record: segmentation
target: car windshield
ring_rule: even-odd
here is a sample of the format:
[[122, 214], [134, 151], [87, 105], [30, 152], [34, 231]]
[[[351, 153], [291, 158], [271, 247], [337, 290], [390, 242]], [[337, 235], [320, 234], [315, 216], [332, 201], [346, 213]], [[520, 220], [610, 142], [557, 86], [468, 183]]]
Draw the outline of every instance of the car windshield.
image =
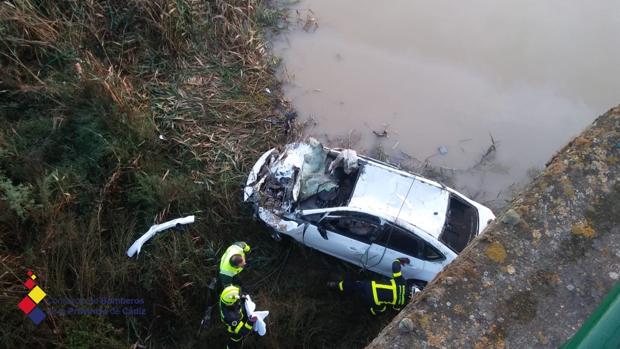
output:
[[439, 238], [441, 241], [457, 253], [461, 252], [476, 235], [478, 230], [478, 213], [476, 208], [454, 194], [451, 194], [445, 222], [442, 233]]
[[341, 153], [333, 150], [328, 152], [324, 162], [320, 168], [321, 177], [329, 178], [329, 183], [335, 183], [327, 187], [322, 183], [314, 185], [313, 182], [317, 182], [317, 177], [310, 177], [302, 178], [306, 188], [314, 188], [311, 192], [307, 192], [304, 198], [298, 204], [298, 209], [304, 210], [320, 208], [341, 207], [346, 206], [351, 198], [357, 180], [360, 172], [360, 168], [363, 167], [364, 160], [356, 160], [359, 166], [346, 172], [344, 166], [333, 166], [333, 164], [339, 161], [338, 157]]
[[257, 202], [261, 207], [289, 212], [296, 210], [336, 207], [344, 207], [349, 202], [361, 168], [365, 162], [357, 156], [356, 152], [350, 149], [338, 150], [332, 150], [325, 148], [316, 140], [312, 140], [305, 143], [293, 143], [286, 145], [282, 154], [275, 150], [266, 154], [258, 168], [252, 170], [252, 181], [247, 184], [245, 191], [247, 196], [246, 201]]

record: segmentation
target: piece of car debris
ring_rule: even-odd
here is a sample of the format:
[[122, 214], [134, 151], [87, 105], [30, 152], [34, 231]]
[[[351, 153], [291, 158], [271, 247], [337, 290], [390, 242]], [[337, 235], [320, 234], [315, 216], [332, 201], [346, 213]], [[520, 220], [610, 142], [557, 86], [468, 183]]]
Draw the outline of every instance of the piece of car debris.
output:
[[302, 29], [306, 32], [310, 32], [311, 29], [313, 33], [314, 32], [319, 28], [318, 20], [314, 17], [309, 14], [308, 13], [306, 20]]
[[143, 244], [150, 239], [155, 235], [160, 232], [183, 225], [193, 223], [195, 219], [194, 215], [189, 216], [172, 220], [160, 224], [152, 225], [149, 230], [133, 243], [127, 251], [127, 255], [131, 258], [135, 255], [138, 255], [140, 251]]
[[259, 336], [264, 336], [267, 332], [265, 318], [269, 315], [269, 311], [256, 311], [256, 304], [254, 303], [249, 295], [246, 295], [245, 298], [244, 306], [249, 318], [253, 317], [257, 318], [253, 326], [253, 330], [259, 334]]
[[380, 132], [373, 130], [372, 132], [376, 135], [374, 136], [381, 137], [387, 137], [388, 135], [387, 129], [386, 131], [385, 129], [381, 132]]

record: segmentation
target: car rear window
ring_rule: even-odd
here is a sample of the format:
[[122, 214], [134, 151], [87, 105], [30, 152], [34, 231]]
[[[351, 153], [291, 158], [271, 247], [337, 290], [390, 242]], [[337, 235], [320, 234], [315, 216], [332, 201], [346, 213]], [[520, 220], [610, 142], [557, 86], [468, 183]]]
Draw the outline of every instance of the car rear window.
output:
[[445, 222], [442, 233], [439, 238], [443, 243], [459, 254], [477, 234], [478, 228], [478, 213], [477, 209], [462, 199], [455, 195], [451, 194]]

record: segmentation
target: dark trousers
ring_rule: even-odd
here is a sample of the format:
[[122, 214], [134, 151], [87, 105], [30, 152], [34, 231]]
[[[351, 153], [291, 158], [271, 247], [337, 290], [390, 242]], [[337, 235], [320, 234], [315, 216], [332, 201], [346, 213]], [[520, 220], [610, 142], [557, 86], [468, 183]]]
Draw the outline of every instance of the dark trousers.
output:
[[374, 304], [374, 300], [372, 290], [372, 286], [370, 281], [353, 281], [345, 280], [338, 284], [340, 291], [340, 286], [342, 286], [341, 292], [348, 295], [356, 295], [362, 298], [367, 304], [372, 305]]
[[229, 329], [229, 338], [227, 342], [227, 349], [236, 349], [241, 348], [242, 340], [246, 337], [252, 333], [252, 330], [244, 327], [237, 333], [231, 333]]
[[227, 344], [226, 349], [236, 349], [241, 348], [241, 345], [243, 337], [235, 334], [230, 334], [230, 336], [227, 342]]

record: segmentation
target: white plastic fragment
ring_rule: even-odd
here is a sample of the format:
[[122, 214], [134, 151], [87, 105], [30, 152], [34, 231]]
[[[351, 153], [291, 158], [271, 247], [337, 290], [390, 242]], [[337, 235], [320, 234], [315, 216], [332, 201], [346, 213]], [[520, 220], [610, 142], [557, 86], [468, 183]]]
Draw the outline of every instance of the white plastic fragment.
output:
[[266, 333], [266, 324], [264, 320], [269, 314], [269, 311], [255, 311], [252, 316], [256, 316], [257, 320], [254, 325], [253, 329], [261, 336], [264, 336]]
[[194, 215], [189, 216], [172, 220], [160, 224], [152, 225], [149, 230], [133, 243], [127, 251], [128, 257], [132, 257], [135, 255], [139, 254], [140, 251], [143, 244], [159, 232], [172, 228], [178, 225], [183, 225], [193, 223], [195, 219]]
[[258, 333], [260, 336], [264, 336], [266, 333], [266, 324], [264, 320], [269, 314], [269, 311], [255, 311], [256, 307], [255, 303], [251, 299], [251, 297], [247, 294], [244, 306], [245, 304], [246, 314], [250, 317], [255, 316], [257, 319], [253, 327], [254, 331]]
[[338, 167], [342, 166], [345, 173], [350, 174], [358, 168], [358, 157], [356, 151], [351, 149], [343, 149], [339, 154], [334, 161], [332, 161], [328, 169], [331, 174]]

